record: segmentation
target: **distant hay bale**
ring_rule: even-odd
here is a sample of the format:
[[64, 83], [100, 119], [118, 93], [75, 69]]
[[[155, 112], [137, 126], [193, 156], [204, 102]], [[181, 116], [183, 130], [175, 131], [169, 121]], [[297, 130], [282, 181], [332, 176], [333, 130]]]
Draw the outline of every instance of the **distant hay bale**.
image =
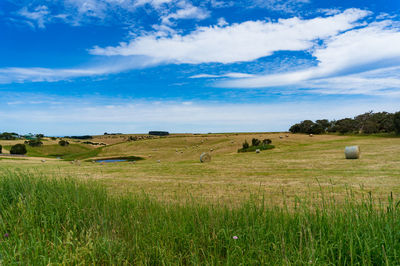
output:
[[285, 135], [286, 138], [290, 137], [288, 136], [290, 135]]
[[283, 136], [279, 136], [280, 139], [283, 139]]
[[41, 160], [42, 163], [45, 163], [47, 161], [45, 160]]
[[260, 149], [256, 149], [255, 153], [256, 151], [256, 153], [260, 153]]
[[360, 150], [359, 146], [346, 146], [345, 149], [345, 158], [348, 159], [359, 159], [360, 157]]
[[202, 163], [206, 162], [210, 162], [211, 160], [211, 155], [209, 153], [205, 153], [205, 152], [201, 154], [200, 157], [200, 162]]
[[157, 160], [157, 163], [161, 163], [161, 161], [159, 160]]
[[313, 134], [309, 134], [309, 137], [313, 137]]
[[211, 152], [214, 150], [211, 148], [210, 151]]

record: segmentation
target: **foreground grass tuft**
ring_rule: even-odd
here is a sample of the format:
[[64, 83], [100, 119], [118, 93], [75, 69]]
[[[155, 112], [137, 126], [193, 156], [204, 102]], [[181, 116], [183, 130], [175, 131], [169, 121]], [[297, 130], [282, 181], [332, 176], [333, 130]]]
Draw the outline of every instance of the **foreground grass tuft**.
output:
[[102, 187], [92, 182], [81, 183], [69, 178], [49, 178], [26, 172], [0, 172], [0, 264], [23, 264], [38, 265], [55, 263], [70, 264], [130, 264], [134, 265], [149, 264], [255, 264], [350, 264], [391, 265], [400, 263], [400, 217], [399, 206], [390, 196], [388, 205], [376, 204], [370, 196], [358, 202], [350, 196], [345, 204], [337, 205], [333, 199], [325, 200], [318, 206], [298, 202], [292, 207], [269, 207], [260, 200], [251, 200], [235, 209], [220, 205], [205, 205], [193, 201], [178, 205], [156, 202], [143, 195], [127, 197], [109, 196]]

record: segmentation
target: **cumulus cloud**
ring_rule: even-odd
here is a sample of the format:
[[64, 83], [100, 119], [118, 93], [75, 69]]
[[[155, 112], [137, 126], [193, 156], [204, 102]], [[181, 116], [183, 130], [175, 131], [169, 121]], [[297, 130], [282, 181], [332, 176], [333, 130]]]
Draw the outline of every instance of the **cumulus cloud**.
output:
[[104, 48], [96, 47], [90, 50], [91, 54], [108, 56], [121, 55], [126, 56], [145, 55], [161, 62], [198, 64], [214, 62], [223, 63], [230, 63], [242, 61], [251, 61], [263, 57], [268, 56], [277, 51], [298, 51], [310, 49], [314, 46], [314, 42], [319, 39], [325, 39], [336, 35], [341, 32], [355, 27], [357, 21], [370, 13], [359, 9], [349, 9], [341, 13], [333, 16], [302, 19], [296, 17], [288, 19], [281, 19], [276, 22], [258, 21], [249, 21], [241, 23], [236, 23], [229, 26], [220, 26], [200, 27], [196, 30], [186, 35], [175, 34], [160, 37], [156, 32], [135, 38], [128, 43], [124, 42], [117, 46]]
[[[372, 91], [365, 88], [375, 87], [374, 94], [380, 89], [389, 88], [396, 89], [400, 88], [399, 84], [400, 62], [400, 29], [394, 26], [391, 20], [377, 23], [373, 23], [365, 27], [359, 29], [355, 29], [332, 37], [325, 42], [323, 46], [318, 47], [312, 51], [312, 55], [317, 59], [318, 65], [298, 71], [275, 74], [261, 75], [251, 78], [220, 82], [218, 86], [226, 87], [249, 88], [258, 88], [284, 86], [290, 86], [308, 88], [306, 87], [314, 88], [319, 87], [327, 90], [332, 89], [332, 92], [361, 93], [369, 93]], [[390, 76], [378, 77], [387, 71], [388, 67], [390, 70]], [[381, 69], [381, 71], [369, 72], [375, 69]], [[364, 88], [360, 90], [355, 90], [355, 88]]]

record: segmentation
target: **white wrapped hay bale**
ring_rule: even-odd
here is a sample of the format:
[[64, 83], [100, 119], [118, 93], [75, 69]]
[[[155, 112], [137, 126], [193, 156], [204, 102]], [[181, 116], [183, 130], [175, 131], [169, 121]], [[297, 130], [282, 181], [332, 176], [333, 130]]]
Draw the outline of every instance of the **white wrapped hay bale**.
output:
[[345, 155], [346, 159], [359, 159], [360, 157], [360, 150], [359, 146], [346, 146], [345, 149]]
[[256, 151], [256, 153], [260, 153], [260, 149], [256, 149], [255, 153]]
[[201, 154], [200, 157], [200, 162], [202, 163], [206, 162], [210, 162], [211, 160], [211, 155], [209, 153], [205, 153], [205, 152]]

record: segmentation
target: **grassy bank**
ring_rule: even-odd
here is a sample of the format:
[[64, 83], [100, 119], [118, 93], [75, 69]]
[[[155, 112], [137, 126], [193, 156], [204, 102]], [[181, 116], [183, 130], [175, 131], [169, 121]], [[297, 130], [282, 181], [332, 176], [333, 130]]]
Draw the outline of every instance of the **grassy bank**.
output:
[[104, 189], [94, 182], [81, 183], [68, 178], [48, 178], [25, 172], [2, 172], [0, 180], [0, 264], [8, 265], [13, 263], [41, 265], [50, 263], [81, 264], [130, 264], [134, 265], [149, 264], [255, 264], [372, 264], [400, 264], [400, 220], [399, 203], [389, 197], [389, 204], [382, 205], [375, 202], [368, 195], [359, 202], [349, 195], [345, 204], [338, 206], [332, 198], [326, 199], [318, 206], [302, 203], [287, 203], [286, 207], [270, 207], [259, 200], [251, 200], [234, 208], [216, 204], [207, 205], [192, 201], [180, 205], [155, 202], [144, 195], [117, 197], [108, 195]]

